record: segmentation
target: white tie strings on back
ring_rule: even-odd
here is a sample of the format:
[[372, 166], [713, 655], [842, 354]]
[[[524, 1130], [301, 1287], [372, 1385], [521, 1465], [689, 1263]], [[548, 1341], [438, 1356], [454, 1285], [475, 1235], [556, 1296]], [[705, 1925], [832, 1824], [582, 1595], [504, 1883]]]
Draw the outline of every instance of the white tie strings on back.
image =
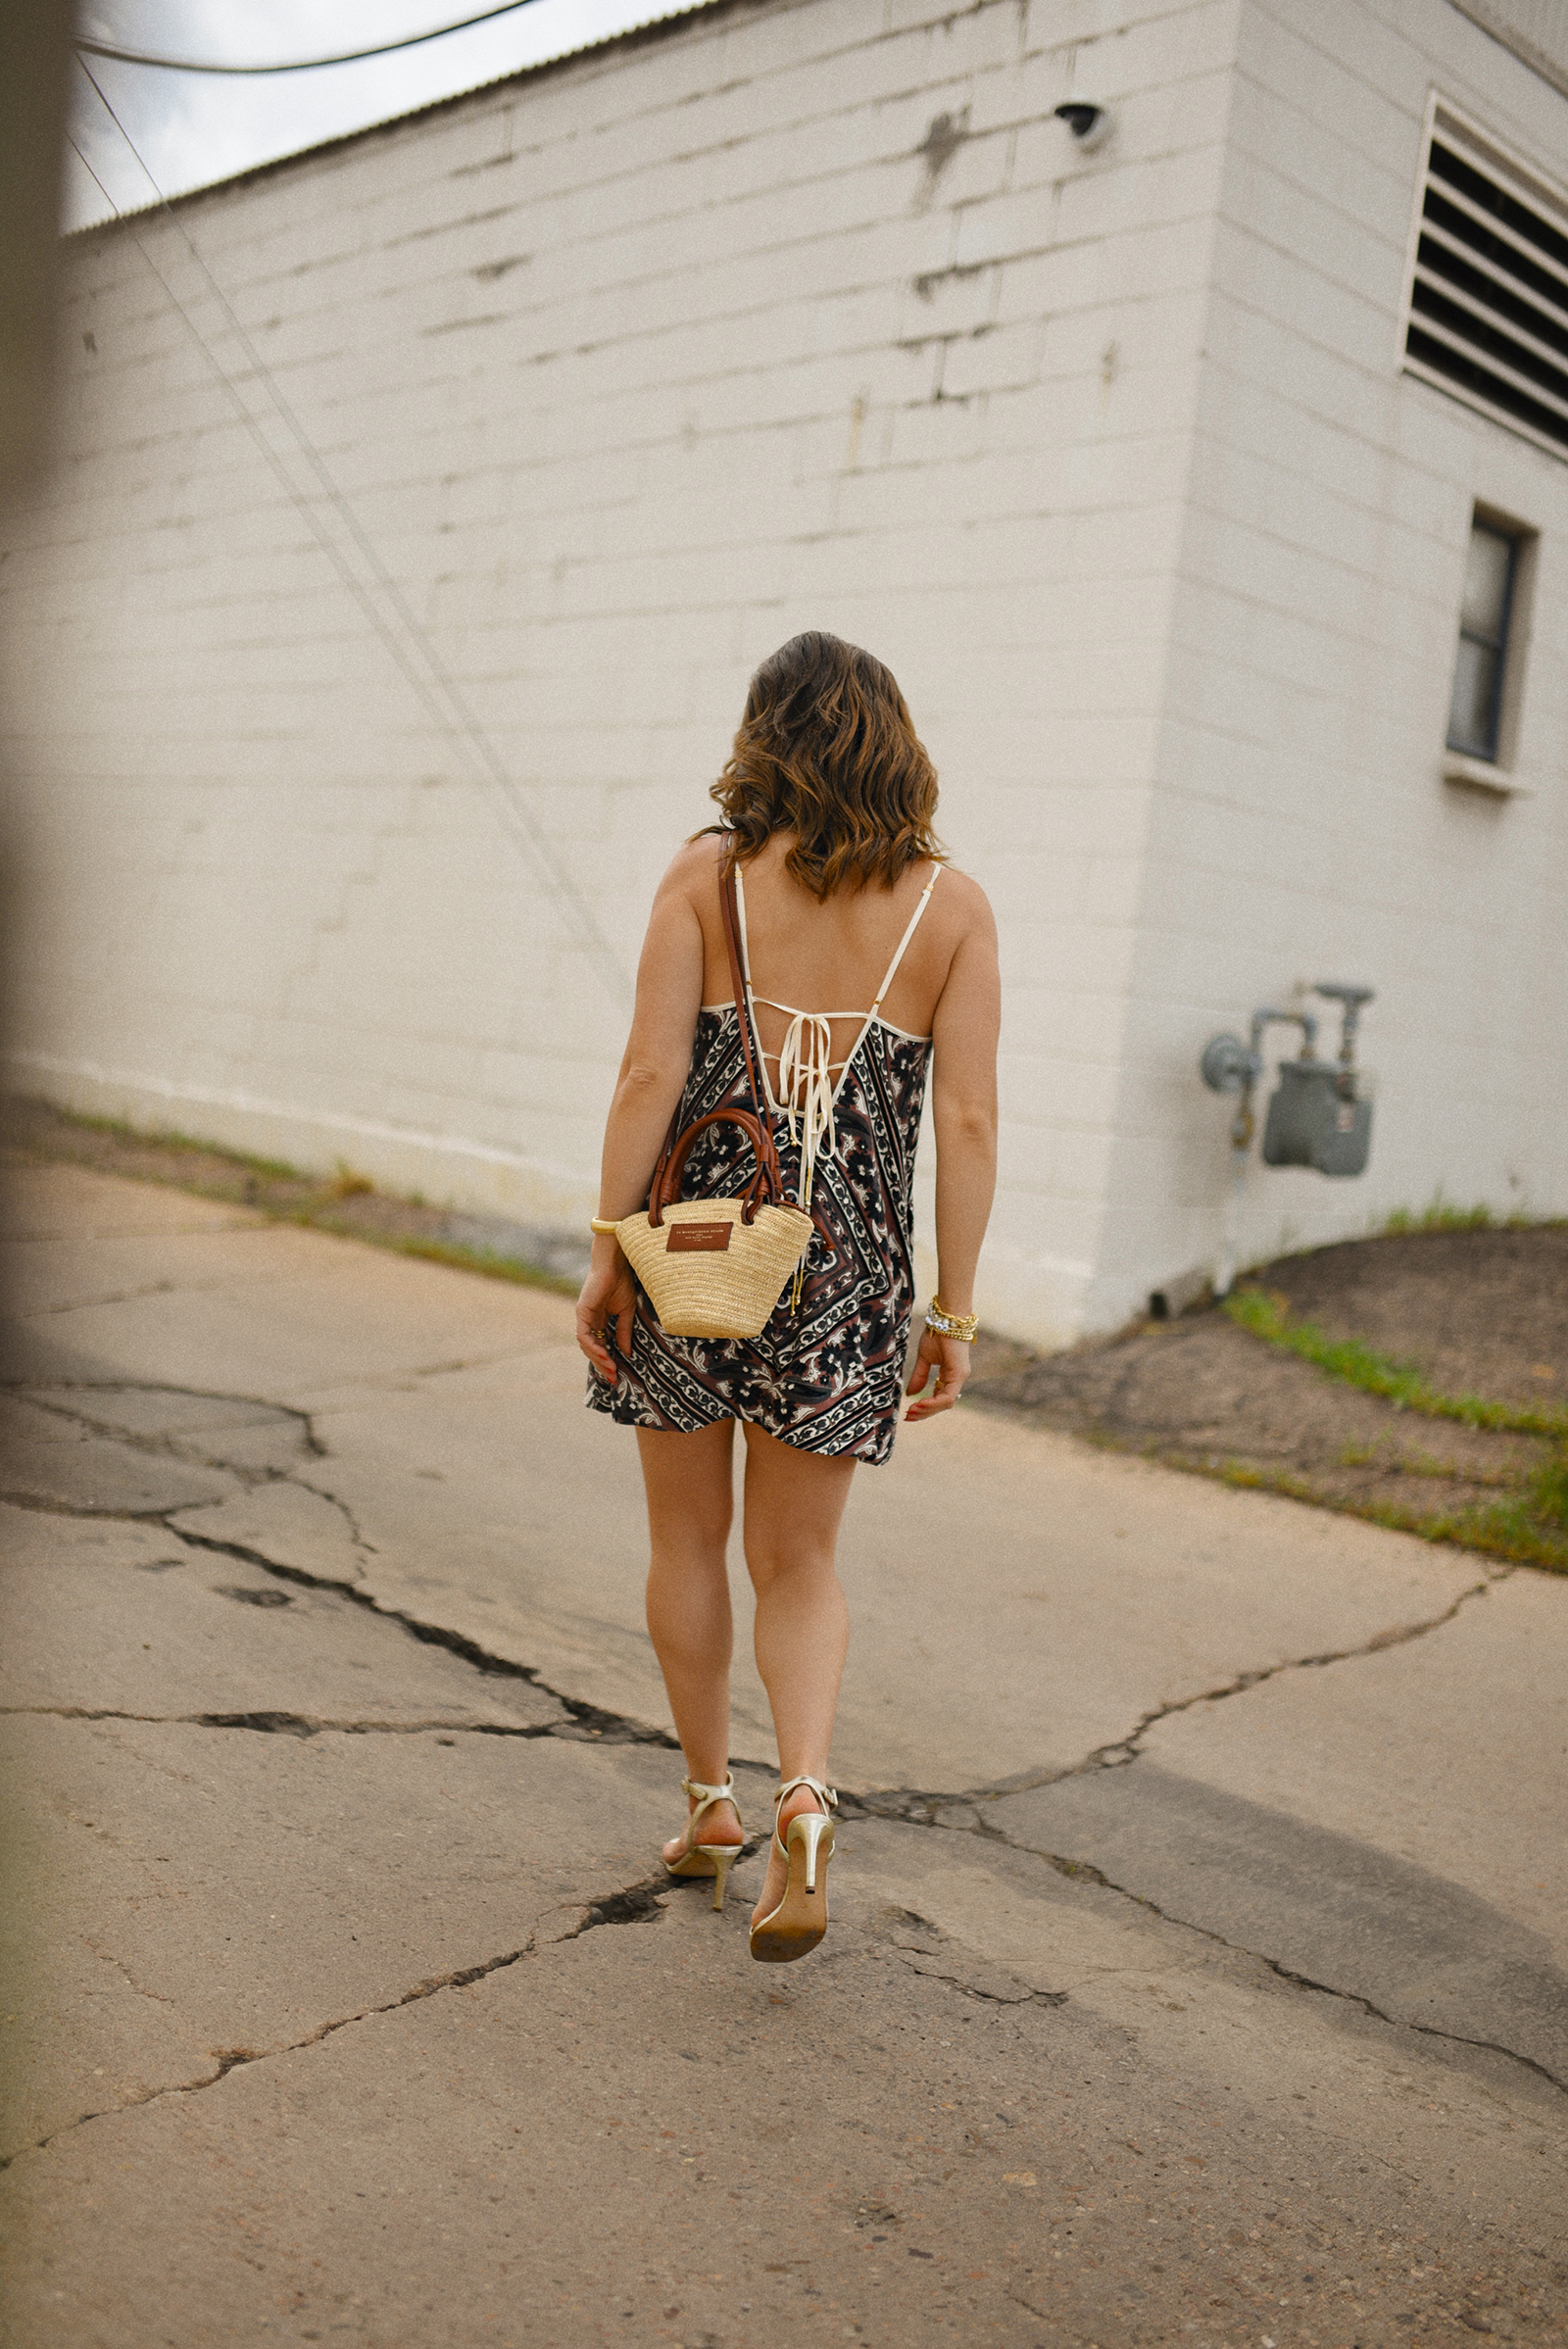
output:
[[[778, 1065], [777, 1093], [769, 1086], [769, 1108], [787, 1118], [791, 1142], [800, 1146], [799, 1206], [808, 1212], [817, 1163], [825, 1150], [830, 1157], [837, 1149], [836, 1102], [843, 1078], [879, 1013], [909, 943], [929, 902], [942, 868], [933, 860], [931, 875], [890, 962], [869, 1012], [848, 1011], [812, 1012], [755, 994], [752, 983], [743, 881], [737, 864], [736, 891], [742, 969], [754, 1029], [758, 1003], [790, 1015], [778, 1055], [761, 1053], [765, 1083], [767, 1061], [776, 1057]], [[861, 1019], [862, 1025], [846, 1060], [835, 1064], [831, 1057], [832, 1021]], [[798, 1309], [805, 1274], [805, 1257], [795, 1271], [791, 1310]]]
[[[789, 1123], [791, 1143], [799, 1141], [801, 1150], [800, 1206], [808, 1210], [817, 1155], [823, 1141], [830, 1156], [836, 1148], [834, 1062], [830, 1059], [832, 1018], [851, 1015], [798, 1012], [790, 1020], [778, 1057], [778, 1097]], [[801, 1132], [797, 1135], [796, 1116], [800, 1116]]]

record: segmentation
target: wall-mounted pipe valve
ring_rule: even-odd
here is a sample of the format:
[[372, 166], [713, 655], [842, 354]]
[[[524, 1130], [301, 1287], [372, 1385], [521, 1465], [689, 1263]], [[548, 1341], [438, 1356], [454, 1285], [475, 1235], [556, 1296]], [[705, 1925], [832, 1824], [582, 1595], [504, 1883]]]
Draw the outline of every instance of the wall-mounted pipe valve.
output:
[[1200, 1056], [1200, 1073], [1210, 1091], [1238, 1097], [1230, 1130], [1234, 1188], [1221, 1267], [1215, 1283], [1216, 1296], [1227, 1295], [1234, 1276], [1239, 1192], [1254, 1130], [1253, 1092], [1263, 1073], [1262, 1040], [1267, 1025], [1282, 1023], [1299, 1026], [1302, 1039], [1298, 1055], [1279, 1062], [1277, 1088], [1269, 1100], [1260, 1153], [1264, 1164], [1308, 1166], [1330, 1178], [1361, 1175], [1368, 1163], [1372, 1108], [1369, 1080], [1353, 1058], [1360, 1008], [1374, 998], [1372, 989], [1326, 981], [1310, 991], [1342, 1005], [1341, 1043], [1337, 1060], [1320, 1059], [1316, 1054], [1317, 1019], [1311, 1012], [1263, 1006], [1253, 1012], [1248, 1042], [1227, 1031], [1210, 1038]]

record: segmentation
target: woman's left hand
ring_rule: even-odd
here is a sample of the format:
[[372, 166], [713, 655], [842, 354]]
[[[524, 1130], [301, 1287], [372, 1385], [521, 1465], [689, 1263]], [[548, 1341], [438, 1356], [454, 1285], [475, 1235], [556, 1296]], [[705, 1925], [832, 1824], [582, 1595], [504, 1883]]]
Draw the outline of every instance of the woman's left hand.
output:
[[[939, 1334], [928, 1327], [922, 1331], [915, 1363], [906, 1383], [906, 1393], [913, 1397], [905, 1416], [907, 1422], [922, 1420], [955, 1406], [969, 1373], [972, 1348], [967, 1343]], [[924, 1393], [933, 1370], [937, 1373], [937, 1386], [929, 1395]]]
[[603, 1338], [608, 1323], [614, 1322], [616, 1345], [623, 1359], [630, 1356], [636, 1293], [631, 1267], [617, 1244], [602, 1251], [598, 1245], [576, 1305], [576, 1341], [599, 1376], [612, 1386], [617, 1382], [617, 1366]]

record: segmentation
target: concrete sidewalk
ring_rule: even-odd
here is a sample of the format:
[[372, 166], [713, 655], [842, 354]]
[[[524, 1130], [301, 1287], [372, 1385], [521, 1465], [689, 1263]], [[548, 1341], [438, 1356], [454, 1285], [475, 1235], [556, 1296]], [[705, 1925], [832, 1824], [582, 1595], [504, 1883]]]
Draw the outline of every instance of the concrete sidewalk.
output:
[[[761, 1863], [744, 1866], [724, 1919], [661, 1876], [657, 1847], [681, 1811], [661, 1686], [641, 1621], [643, 1519], [631, 1440], [587, 1411], [565, 1301], [75, 1169], [16, 1169], [7, 1367], [5, 1682], [15, 1995], [6, 2001], [9, 2330], [18, 2347], [348, 2339], [392, 2345], [813, 2339], [1319, 2345], [1568, 2337], [1567, 1583], [1165, 1472], [969, 1411], [902, 1436], [892, 1466], [858, 1478], [843, 1549], [857, 1630], [835, 1766], [848, 1799], [829, 1943], [796, 1969], [752, 1966], [743, 1932]], [[763, 1825], [771, 1755], [764, 1704], [748, 1662], [738, 1667], [736, 1747], [749, 1826]]]

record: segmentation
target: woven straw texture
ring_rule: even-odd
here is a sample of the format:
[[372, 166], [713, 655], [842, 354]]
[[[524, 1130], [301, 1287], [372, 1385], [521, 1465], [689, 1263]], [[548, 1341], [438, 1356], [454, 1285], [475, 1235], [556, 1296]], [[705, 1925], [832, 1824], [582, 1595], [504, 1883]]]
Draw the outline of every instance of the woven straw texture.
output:
[[[744, 1340], [760, 1334], [776, 1305], [784, 1286], [811, 1243], [812, 1218], [795, 1207], [761, 1205], [750, 1227], [742, 1222], [742, 1199], [729, 1198], [681, 1200], [666, 1206], [661, 1227], [651, 1227], [645, 1211], [619, 1220], [618, 1242], [652, 1301], [662, 1328], [671, 1336]], [[727, 1249], [666, 1252], [666, 1232], [672, 1224], [729, 1222], [734, 1228]]]

